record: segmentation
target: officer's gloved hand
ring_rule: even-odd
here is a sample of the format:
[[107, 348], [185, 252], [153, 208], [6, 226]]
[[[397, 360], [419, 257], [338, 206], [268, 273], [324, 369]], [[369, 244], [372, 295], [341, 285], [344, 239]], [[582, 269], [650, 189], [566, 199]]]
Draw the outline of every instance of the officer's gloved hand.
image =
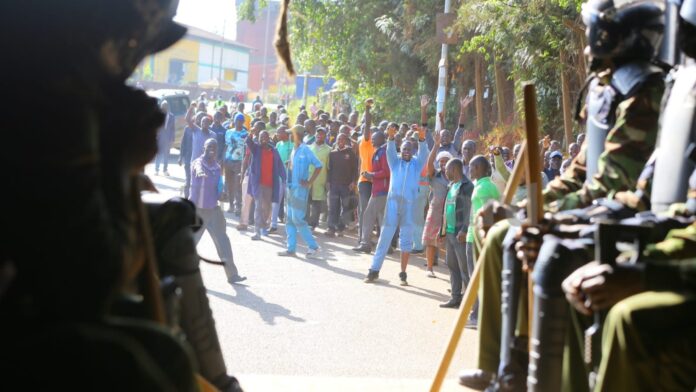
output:
[[515, 248], [517, 257], [523, 264], [523, 270], [527, 272], [533, 270], [534, 265], [538, 256], [540, 248], [543, 242], [543, 236], [551, 231], [553, 224], [554, 223], [544, 218], [538, 225], [533, 225], [523, 224], [520, 228], [517, 234]]
[[476, 229], [482, 239], [485, 237], [489, 229], [496, 223], [502, 220], [508, 219], [514, 216], [515, 212], [515, 208], [510, 206], [505, 205], [495, 200], [490, 200], [480, 209], [475, 220], [476, 225]]
[[596, 260], [579, 268], [563, 281], [562, 287], [570, 304], [579, 312], [586, 315], [590, 315], [594, 312], [610, 308], [618, 302], [628, 297], [645, 291], [641, 265], [624, 263], [615, 265], [603, 264]]

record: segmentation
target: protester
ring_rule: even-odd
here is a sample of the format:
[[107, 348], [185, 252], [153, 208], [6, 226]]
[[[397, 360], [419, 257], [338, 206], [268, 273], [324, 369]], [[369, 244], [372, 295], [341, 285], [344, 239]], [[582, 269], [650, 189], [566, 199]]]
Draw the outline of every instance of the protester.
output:
[[329, 212], [328, 229], [325, 236], [332, 237], [337, 234], [339, 237], [343, 235], [343, 231], [352, 217], [353, 212], [351, 205], [356, 186], [356, 181], [358, 177], [358, 159], [354, 152], [347, 144], [347, 137], [343, 134], [339, 134], [336, 144], [336, 149], [330, 153], [328, 161]]
[[580, 151], [580, 146], [576, 143], [571, 143], [568, 147], [568, 151], [569, 157], [565, 160], [563, 162], [560, 170], [562, 175], [565, 171], [570, 165], [573, 159], [578, 155]]
[[444, 211], [441, 221], [440, 233], [445, 237], [446, 245], [446, 256], [447, 264], [450, 274], [450, 285], [451, 297], [449, 301], [439, 305], [443, 308], [456, 308], [460, 306], [463, 294], [469, 281], [467, 259], [466, 240], [469, 227], [474, 186], [468, 178], [462, 172], [463, 165], [460, 159], [451, 159], [446, 165], [446, 176], [449, 180], [444, 201]]
[[251, 240], [260, 240], [262, 235], [267, 235], [270, 222], [272, 203], [279, 203], [280, 189], [284, 183], [286, 176], [285, 167], [277, 151], [270, 142], [270, 136], [266, 130], [257, 133], [260, 127], [253, 129], [251, 134], [245, 141], [251, 155], [251, 162], [249, 172], [250, 181], [248, 191], [255, 201], [255, 213], [254, 217], [255, 233]]
[[[435, 278], [433, 267], [437, 259], [440, 244], [442, 243], [440, 233], [442, 225], [444, 202], [447, 194], [448, 180], [446, 173], [446, 165], [454, 157], [447, 151], [439, 151], [436, 149], [431, 149], [426, 166], [427, 174], [427, 179], [429, 183], [431, 193], [425, 225], [422, 237], [422, 242], [425, 247], [427, 276]], [[435, 144], [440, 143], [441, 133], [435, 136]]]
[[[320, 215], [327, 212], [327, 174], [329, 155], [331, 149], [326, 143], [326, 130], [323, 128], [319, 128], [315, 131], [314, 142], [309, 147], [316, 157], [323, 164], [318, 177], [314, 182], [310, 190], [308, 215], [307, 222], [313, 232], [319, 224]], [[310, 173], [315, 168], [310, 166]]]
[[213, 137], [204, 142], [204, 152], [191, 163], [191, 201], [196, 205], [198, 214], [202, 219], [202, 227], [194, 235], [197, 244], [205, 231], [209, 233], [213, 241], [220, 259], [224, 265], [228, 283], [235, 284], [247, 279], [239, 275], [234, 263], [231, 245], [226, 232], [226, 221], [218, 202], [222, 191], [220, 186], [221, 178], [221, 168], [216, 159], [217, 155], [217, 142]]
[[226, 150], [224, 159], [225, 171], [225, 181], [229, 203], [227, 211], [240, 217], [242, 205], [242, 193], [241, 184], [242, 164], [245, 154], [245, 141], [248, 135], [248, 130], [244, 126], [245, 119], [243, 114], [238, 113], [234, 115], [233, 128], [226, 131], [225, 138]]
[[560, 176], [561, 172], [560, 168], [562, 163], [562, 153], [559, 151], [552, 151], [549, 155], [549, 167], [543, 171], [549, 181], [551, 181]]
[[[295, 125], [292, 129], [294, 146], [289, 163], [288, 191], [286, 195], [288, 199], [288, 207], [286, 223], [287, 245], [287, 250], [277, 254], [281, 256], [296, 256], [297, 237], [298, 231], [308, 246], [306, 257], [316, 257], [319, 247], [314, 238], [305, 219], [309, 193], [309, 189], [319, 174], [322, 164], [311, 151], [308, 146], [302, 143], [305, 130], [303, 126]], [[309, 173], [309, 165], [316, 167], [310, 177]]]
[[168, 167], [170, 152], [175, 135], [175, 119], [174, 114], [170, 111], [168, 102], [165, 100], [161, 103], [160, 108], [165, 115], [165, 121], [163, 126], [159, 130], [157, 134], [157, 141], [158, 151], [155, 160], [155, 169], [156, 175], [158, 175], [160, 164], [163, 166], [163, 173], [165, 176], [169, 176]]
[[216, 158], [219, 163], [223, 162], [225, 151], [225, 149], [221, 147], [225, 146], [225, 138], [227, 129], [221, 124], [224, 119], [224, 115], [220, 111], [216, 111], [213, 116], [213, 123], [210, 128], [214, 132], [216, 136], [216, 140], [221, 148], [218, 148], [218, 155]]
[[463, 142], [462, 145], [461, 153], [463, 165], [463, 171], [464, 175], [471, 179], [469, 171], [469, 164], [471, 160], [476, 154], [477, 144], [472, 140], [468, 139]]
[[[371, 112], [371, 108], [374, 103], [372, 99], [365, 100], [364, 125], [363, 137], [359, 142], [358, 147], [360, 163], [360, 170], [361, 175], [358, 183], [359, 205], [358, 217], [359, 227], [359, 238], [363, 238], [363, 231], [365, 228], [363, 224], [364, 214], [372, 193], [372, 181], [361, 173], [372, 172], [371, 164], [375, 149], [372, 143]], [[371, 228], [366, 229], [371, 231]]]
[[376, 226], [381, 229], [386, 204], [386, 200], [390, 181], [390, 171], [387, 160], [386, 154], [385, 137], [382, 132], [377, 131], [372, 134], [371, 140], [372, 144], [376, 149], [371, 162], [372, 171], [360, 173], [362, 176], [371, 180], [372, 184], [371, 196], [363, 216], [362, 224], [365, 226], [365, 230], [361, 230], [360, 244], [352, 251], [367, 253], [371, 253], [372, 249], [372, 229]]
[[[286, 126], [282, 125], [278, 129], [278, 141], [276, 144], [276, 149], [287, 172], [288, 164], [293, 147], [293, 143], [290, 141]], [[284, 177], [283, 184], [280, 189], [279, 201], [273, 203], [272, 209], [271, 228], [268, 232], [272, 233], [277, 231], [277, 224], [279, 219], [283, 220], [284, 216], [285, 196], [287, 188], [287, 179]]]
[[418, 154], [414, 159], [412, 155], [413, 147], [411, 141], [405, 141], [401, 148], [401, 157], [397, 156], [394, 139], [396, 134], [389, 134], [387, 145], [387, 158], [392, 175], [387, 200], [384, 223], [373, 259], [373, 262], [365, 279], [366, 284], [373, 282], [379, 277], [379, 273], [388, 249], [398, 226], [400, 231], [401, 269], [399, 276], [402, 285], [408, 285], [406, 271], [413, 240], [413, 215], [418, 189], [418, 184], [421, 171], [426, 162], [428, 151], [425, 141], [426, 128], [421, 128], [419, 135], [419, 145]]

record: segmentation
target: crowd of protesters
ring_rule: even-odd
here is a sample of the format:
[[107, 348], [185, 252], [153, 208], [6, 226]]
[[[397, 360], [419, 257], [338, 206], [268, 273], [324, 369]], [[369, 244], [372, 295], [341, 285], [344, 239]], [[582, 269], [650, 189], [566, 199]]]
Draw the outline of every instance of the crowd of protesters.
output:
[[[357, 242], [354, 251], [374, 255], [364, 282], [376, 282], [386, 256], [399, 248], [401, 265], [400, 283], [407, 286], [407, 267], [411, 254], [425, 254], [427, 277], [436, 277], [433, 269], [443, 251], [450, 274], [451, 298], [440, 307], [458, 308], [476, 261], [474, 241], [474, 218], [487, 201], [500, 199], [515, 162], [520, 146], [482, 146], [479, 140], [465, 139], [469, 97], [459, 100], [460, 112], [455, 132], [445, 128], [430, 131], [427, 113], [431, 100], [426, 95], [420, 99], [420, 123], [412, 124], [373, 120], [373, 99], [366, 100], [362, 118], [357, 111], [344, 113], [337, 105], [330, 114], [313, 105], [308, 112], [303, 106], [293, 122], [284, 106], [278, 105], [271, 111], [258, 97], [248, 112], [244, 103], [208, 102], [203, 95], [197, 102], [192, 103], [186, 115], [186, 126], [181, 143], [179, 162], [185, 168], [186, 178], [182, 193], [204, 211], [208, 230], [223, 261], [231, 260], [231, 246], [225, 231], [223, 206], [227, 213], [238, 218], [240, 231], [254, 230], [250, 240], [256, 241], [277, 233], [279, 223], [285, 223], [286, 248], [277, 255], [284, 257], [296, 257], [298, 234], [306, 244], [306, 257], [321, 257], [319, 242], [315, 237], [319, 228], [327, 238], [344, 236], [346, 232], [354, 232]], [[565, 158], [560, 143], [547, 137], [541, 143], [544, 164], [542, 178], [545, 183], [560, 175], [578, 153], [583, 135], [569, 145]], [[173, 116], [169, 115], [159, 135], [160, 149], [155, 168], [158, 175], [161, 162], [167, 175], [168, 152], [174, 138]], [[228, 275], [230, 283], [242, 281], [233, 264]], [[526, 198], [524, 186], [520, 186], [513, 200]], [[161, 110], [168, 112], [166, 101]], [[446, 122], [440, 114], [440, 125]]]

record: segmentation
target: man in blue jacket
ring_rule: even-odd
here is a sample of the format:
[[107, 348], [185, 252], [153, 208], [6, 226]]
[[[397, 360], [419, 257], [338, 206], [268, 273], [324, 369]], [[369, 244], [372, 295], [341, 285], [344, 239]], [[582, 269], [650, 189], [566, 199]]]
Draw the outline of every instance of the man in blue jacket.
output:
[[429, 150], [425, 140], [425, 128], [419, 128], [419, 140], [417, 156], [413, 158], [412, 153], [414, 146], [411, 141], [404, 142], [401, 147], [401, 158], [397, 155], [395, 139], [395, 129], [390, 127], [386, 151], [388, 164], [391, 172], [391, 179], [388, 194], [384, 222], [373, 259], [373, 263], [365, 279], [365, 283], [372, 283], [378, 278], [380, 270], [397, 227], [400, 231], [401, 269], [399, 276], [402, 285], [408, 285], [406, 270], [413, 244], [412, 232], [413, 228], [413, 214], [415, 204], [418, 194], [420, 174], [426, 162]]

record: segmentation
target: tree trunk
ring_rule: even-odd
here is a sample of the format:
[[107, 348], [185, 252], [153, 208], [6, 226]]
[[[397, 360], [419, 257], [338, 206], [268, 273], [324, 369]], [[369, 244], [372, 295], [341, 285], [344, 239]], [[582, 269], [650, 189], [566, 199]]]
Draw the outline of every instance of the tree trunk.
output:
[[505, 78], [502, 69], [500, 65], [499, 59], [496, 55], [494, 62], [496, 92], [497, 104], [498, 117], [497, 115], [498, 125], [501, 128], [504, 124], [504, 118], [507, 113], [506, 109], [505, 90]]
[[476, 92], [475, 95], [476, 117], [476, 124], [478, 132], [484, 133], [484, 117], [483, 96], [484, 92], [483, 81], [483, 60], [481, 54], [475, 54], [475, 88]]
[[562, 105], [564, 128], [565, 133], [566, 149], [573, 141], [572, 130], [572, 126], [570, 88], [568, 77], [566, 72], [567, 68], [567, 58], [565, 50], [561, 50], [560, 55], [561, 65], [560, 70], [561, 78], [562, 100]]

